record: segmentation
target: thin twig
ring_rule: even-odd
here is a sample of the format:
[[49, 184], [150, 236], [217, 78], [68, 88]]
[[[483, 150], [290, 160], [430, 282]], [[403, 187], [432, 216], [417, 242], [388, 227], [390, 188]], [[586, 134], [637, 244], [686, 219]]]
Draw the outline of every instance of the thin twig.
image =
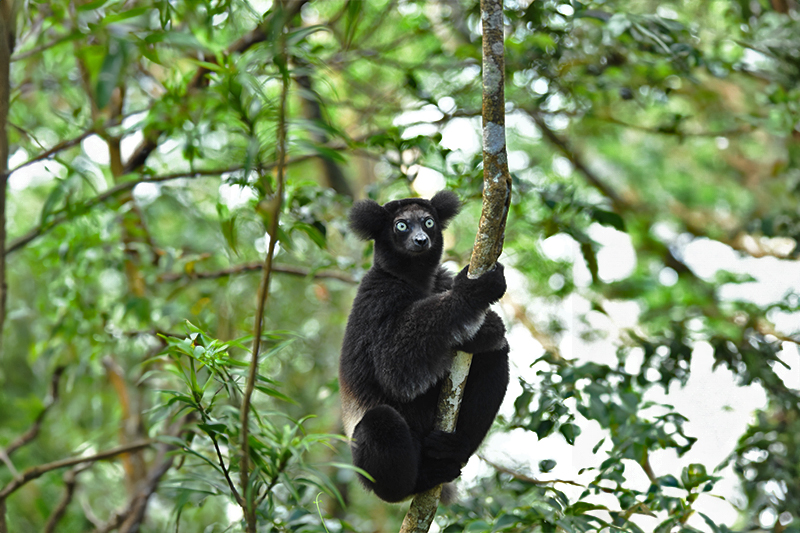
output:
[[27, 160], [9, 171], [9, 175], [19, 170], [36, 162], [50, 158], [57, 153], [80, 144], [84, 140], [98, 131], [94, 128], [90, 128], [77, 137], [63, 141]]
[[[113, 513], [105, 523], [96, 524], [95, 533], [108, 533], [116, 529], [121, 533], [134, 533], [139, 531], [141, 524], [145, 517], [145, 513], [150, 499], [158, 487], [162, 477], [170, 470], [177, 456], [172, 452], [176, 449], [175, 445], [162, 442], [157, 447], [157, 454], [153, 462], [154, 466], [147, 473], [123, 508]], [[175, 437], [186, 431], [185, 424], [193, 415], [189, 414], [175, 420], [164, 433]]]
[[[264, 310], [268, 299], [273, 260], [278, 234], [280, 214], [283, 207], [285, 179], [286, 147], [286, 103], [289, 86], [288, 72], [283, 71], [276, 137], [277, 169], [276, 186], [273, 211], [268, 229], [269, 244], [264, 263], [258, 297], [254, 327], [253, 347], [246, 385], [243, 395], [240, 414], [241, 434], [240, 488], [245, 504], [243, 508], [248, 533], [255, 533], [257, 528], [255, 499], [249, 488], [250, 465], [249, 430], [249, 418], [251, 402], [257, 376], [262, 333]], [[280, 54], [285, 56], [285, 37], [281, 32]]]
[[55, 470], [85, 463], [91, 463], [112, 458], [119, 455], [136, 451], [151, 446], [154, 441], [147, 439], [103, 451], [92, 455], [75, 457], [59, 460], [29, 468], [19, 476], [12, 480], [4, 487], [0, 491], [0, 502], [4, 502], [8, 496], [29, 482], [36, 479], [49, 472]]
[[544, 486], [552, 485], [557, 483], [570, 485], [585, 488], [585, 485], [573, 481], [556, 479], [554, 480], [540, 480], [498, 464], [490, 460], [481, 454], [477, 454], [479, 458], [493, 468], [499, 472], [509, 475], [514, 478], [523, 482], [535, 485]]
[[[232, 266], [221, 270], [202, 272], [186, 272], [166, 273], [158, 277], [160, 281], [172, 282], [186, 279], [193, 280], [217, 279], [243, 273], [262, 271], [265, 262], [259, 261]], [[273, 265], [272, 272], [302, 277], [311, 277], [317, 279], [334, 279], [352, 284], [357, 282], [352, 276], [342, 272], [324, 270], [316, 271], [299, 267], [284, 265]]]
[[594, 115], [588, 118], [593, 118], [597, 120], [607, 122], [622, 127], [657, 135], [668, 135], [682, 137], [729, 137], [743, 135], [751, 133], [755, 130], [754, 126], [746, 125], [741, 128], [717, 131], [686, 131], [678, 129], [671, 129], [660, 127], [650, 127], [642, 125], [625, 122], [610, 115]]
[[[11, 242], [6, 251], [7, 254], [15, 252], [22, 248], [38, 237], [48, 233], [56, 227], [86, 213], [93, 207], [132, 189], [143, 183], [160, 183], [185, 178], [211, 177], [243, 170], [242, 166], [232, 166], [223, 168], [186, 171], [144, 178], [122, 182], [85, 201], [81, 205], [69, 207], [55, 213], [52, 219], [29, 230], [26, 234], [15, 239]], [[305, 154], [286, 161], [284, 165], [288, 166], [300, 163], [316, 157], [316, 154]], [[337, 150], [343, 150], [348, 147], [340, 143], [333, 143], [326, 148]], [[262, 166], [259, 170], [264, 172], [274, 169], [277, 163], [270, 163]]]
[[242, 169], [240, 167], [232, 168], [228, 167], [224, 169], [199, 170], [187, 172], [182, 172], [159, 176], [155, 176], [123, 182], [89, 199], [79, 206], [74, 206], [61, 211], [50, 220], [33, 228], [24, 235], [12, 241], [6, 250], [9, 254], [20, 249], [38, 237], [47, 233], [58, 226], [88, 212], [91, 208], [132, 189], [143, 183], [159, 183], [184, 178], [189, 178], [213, 176]]
[[[6, 271], [7, 251], [6, 246], [7, 232], [6, 219], [9, 147], [7, 130], [10, 101], [11, 84], [10, 71], [10, 59], [13, 51], [16, 34], [15, 29], [15, 17], [16, 13], [10, 0], [4, 0], [0, 6], [0, 51], [0, 348], [3, 344], [3, 332], [5, 323], [7, 307], [7, 275]], [[0, 520], [0, 530], [6, 529], [4, 508]]]

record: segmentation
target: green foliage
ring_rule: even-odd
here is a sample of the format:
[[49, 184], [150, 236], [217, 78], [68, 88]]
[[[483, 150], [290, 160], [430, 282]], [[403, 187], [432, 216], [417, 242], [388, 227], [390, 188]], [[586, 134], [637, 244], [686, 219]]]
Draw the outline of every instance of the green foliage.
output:
[[[246, 337], [224, 343], [191, 324], [187, 324], [187, 337], [165, 337], [165, 354], [147, 362], [147, 366], [162, 368], [160, 381], [165, 401], [153, 411], [154, 420], [164, 417], [183, 417], [186, 423], [180, 436], [160, 438], [173, 446], [181, 464], [181, 474], [164, 486], [178, 504], [173, 511], [177, 520], [188, 507], [203, 507], [207, 498], [220, 497], [235, 505], [239, 496], [233, 493], [240, 471], [241, 420], [239, 410], [248, 363], [231, 357], [230, 350], [237, 348], [246, 352], [250, 339]], [[256, 405], [263, 406], [254, 415], [249, 434], [250, 460], [255, 466], [246, 486], [238, 489], [257, 502], [257, 511], [266, 530], [279, 530], [298, 521], [305, 523], [310, 512], [297, 514], [294, 509], [311, 509], [311, 502], [319, 490], [342, 501], [336, 487], [315, 467], [304, 462], [303, 456], [318, 444], [329, 445], [337, 436], [306, 432], [303, 426], [309, 417], [296, 421], [280, 410], [280, 405], [272, 406], [256, 399]], [[269, 332], [264, 335], [263, 345], [267, 347], [260, 356], [259, 366], [291, 345], [296, 339], [284, 332]], [[259, 373], [256, 377], [255, 391], [283, 402], [295, 402], [279, 390], [280, 384]]]
[[[465, 200], [465, 211], [448, 230], [445, 260], [466, 264], [477, 224], [482, 175], [479, 124], [481, 96], [479, 2], [311, 0], [287, 19], [276, 2], [230, 0], [86, 1], [26, 2], [11, 67], [10, 168], [6, 216], [8, 306], [0, 371], [0, 444], [11, 451], [0, 467], [0, 486], [36, 465], [153, 438], [150, 448], [64, 472], [50, 472], [7, 497], [10, 530], [38, 530], [91, 531], [128, 509], [142, 480], [159, 472], [140, 525], [140, 531], [244, 531], [237, 492], [258, 501], [258, 522], [264, 531], [393, 531], [405, 508], [384, 505], [360, 487], [339, 434], [337, 356], [355, 283], [369, 265], [371, 249], [351, 236], [345, 221], [353, 196], [387, 200], [428, 191], [431, 175]], [[506, 0], [506, 135], [514, 188], [504, 247], [511, 289], [502, 309], [513, 341], [514, 391], [495, 431], [535, 444], [537, 452], [515, 464], [483, 456], [493, 469], [462, 483], [462, 499], [439, 518], [441, 531], [799, 531], [800, 393], [786, 366], [797, 372], [799, 290], [794, 273], [800, 235], [800, 87], [798, 13], [793, 2]], [[766, 398], [735, 443], [705, 460], [696, 455], [710, 436], [697, 430], [695, 410], [671, 401], [691, 389], [699, 406], [721, 392], [702, 388], [704, 353], [716, 377], [730, 375], [731, 387], [763, 391]], [[249, 361], [266, 231], [280, 205], [277, 248], [248, 429], [251, 473], [240, 487], [242, 389]], [[282, 204], [276, 197], [276, 135], [282, 79], [289, 78], [287, 183]], [[538, 450], [547, 446], [590, 453], [580, 472]], [[729, 521], [714, 513], [708, 498], [728, 499]], [[33, 439], [16, 449], [17, 438], [33, 429]], [[731, 495], [735, 476], [743, 492]]]

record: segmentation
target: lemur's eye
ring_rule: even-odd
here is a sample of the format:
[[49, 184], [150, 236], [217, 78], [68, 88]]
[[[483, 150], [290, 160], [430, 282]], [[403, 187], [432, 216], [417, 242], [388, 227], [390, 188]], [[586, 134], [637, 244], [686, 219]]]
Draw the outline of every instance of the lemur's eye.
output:
[[431, 229], [434, 227], [435, 223], [433, 219], [431, 218], [426, 218], [424, 222], [425, 227]]
[[401, 231], [399, 232], [404, 232], [408, 230], [408, 227], [406, 223], [402, 221], [398, 221], [395, 225], [396, 230]]

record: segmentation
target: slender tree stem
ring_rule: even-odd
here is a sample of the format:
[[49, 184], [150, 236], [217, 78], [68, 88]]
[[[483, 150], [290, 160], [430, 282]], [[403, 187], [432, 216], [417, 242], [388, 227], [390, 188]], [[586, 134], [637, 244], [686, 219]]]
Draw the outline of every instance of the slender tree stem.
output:
[[[268, 299], [275, 246], [277, 241], [280, 216], [283, 205], [285, 178], [286, 148], [286, 103], [289, 86], [288, 71], [283, 70], [282, 85], [280, 98], [276, 138], [277, 166], [277, 181], [267, 235], [269, 239], [267, 254], [264, 263], [258, 296], [254, 328], [254, 335], [251, 359], [246, 385], [243, 395], [240, 416], [242, 430], [241, 439], [240, 493], [244, 503], [243, 509], [248, 533], [255, 533], [257, 528], [256, 515], [256, 499], [249, 480], [250, 475], [249, 446], [249, 414], [258, 369], [264, 311]], [[285, 39], [281, 34], [280, 54], [285, 59]]]
[[[15, 30], [13, 6], [12, 0], [0, 0], [0, 347], [2, 347], [3, 339], [3, 331], [5, 323], [7, 298], [6, 247], [6, 200], [8, 176], [8, 133], [7, 128], [10, 99], [10, 62], [15, 40]], [[5, 529], [4, 517], [0, 527]]]

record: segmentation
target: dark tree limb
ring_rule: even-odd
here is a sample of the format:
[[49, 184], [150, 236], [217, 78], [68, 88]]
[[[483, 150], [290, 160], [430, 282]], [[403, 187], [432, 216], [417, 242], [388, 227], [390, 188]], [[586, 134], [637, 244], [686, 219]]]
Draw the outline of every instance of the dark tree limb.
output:
[[[502, 0], [481, 0], [481, 10], [483, 33], [483, 186], [483, 207], [469, 267], [469, 276], [476, 278], [492, 269], [502, 251], [505, 225], [510, 204], [511, 192], [511, 180], [508, 168], [505, 135], [504, 77], [504, 20]], [[462, 396], [473, 355], [458, 351], [449, 375], [443, 388], [437, 411], [437, 428], [450, 433], [455, 429]], [[442, 490], [440, 486], [415, 497], [402, 525], [401, 533], [424, 533], [428, 531], [435, 515]]]
[[2, 346], [4, 325], [6, 316], [7, 290], [6, 257], [6, 200], [8, 177], [8, 157], [9, 153], [7, 124], [10, 101], [10, 63], [15, 41], [15, 16], [12, 0], [0, 0], [0, 346]]
[[547, 140], [564, 155], [577, 170], [586, 178], [587, 182], [608, 198], [616, 211], [620, 212], [630, 207], [624, 199], [620, 197], [614, 189], [609, 186], [601, 179], [586, 165], [582, 159], [576, 156], [574, 151], [567, 140], [562, 138], [555, 132], [549, 126], [539, 113], [530, 110], [526, 110], [528, 114], [534, 121]]
[[86, 463], [92, 463], [112, 458], [125, 453], [136, 451], [151, 446], [153, 441], [149, 439], [117, 447], [88, 456], [81, 456], [64, 459], [59, 460], [29, 468], [12, 480], [0, 490], [0, 502], [4, 502], [7, 497], [29, 482], [34, 480], [49, 472], [56, 470]]
[[[243, 273], [262, 271], [264, 264], [262, 260], [257, 262], [251, 262], [215, 271], [203, 272], [182, 272], [162, 274], [158, 279], [162, 281], [172, 282], [182, 280], [217, 279]], [[357, 283], [355, 279], [347, 274], [342, 272], [322, 270], [316, 271], [298, 267], [286, 265], [274, 265], [272, 268], [273, 272], [295, 276], [304, 277], [311, 277], [315, 279], [334, 279], [351, 284]]]

